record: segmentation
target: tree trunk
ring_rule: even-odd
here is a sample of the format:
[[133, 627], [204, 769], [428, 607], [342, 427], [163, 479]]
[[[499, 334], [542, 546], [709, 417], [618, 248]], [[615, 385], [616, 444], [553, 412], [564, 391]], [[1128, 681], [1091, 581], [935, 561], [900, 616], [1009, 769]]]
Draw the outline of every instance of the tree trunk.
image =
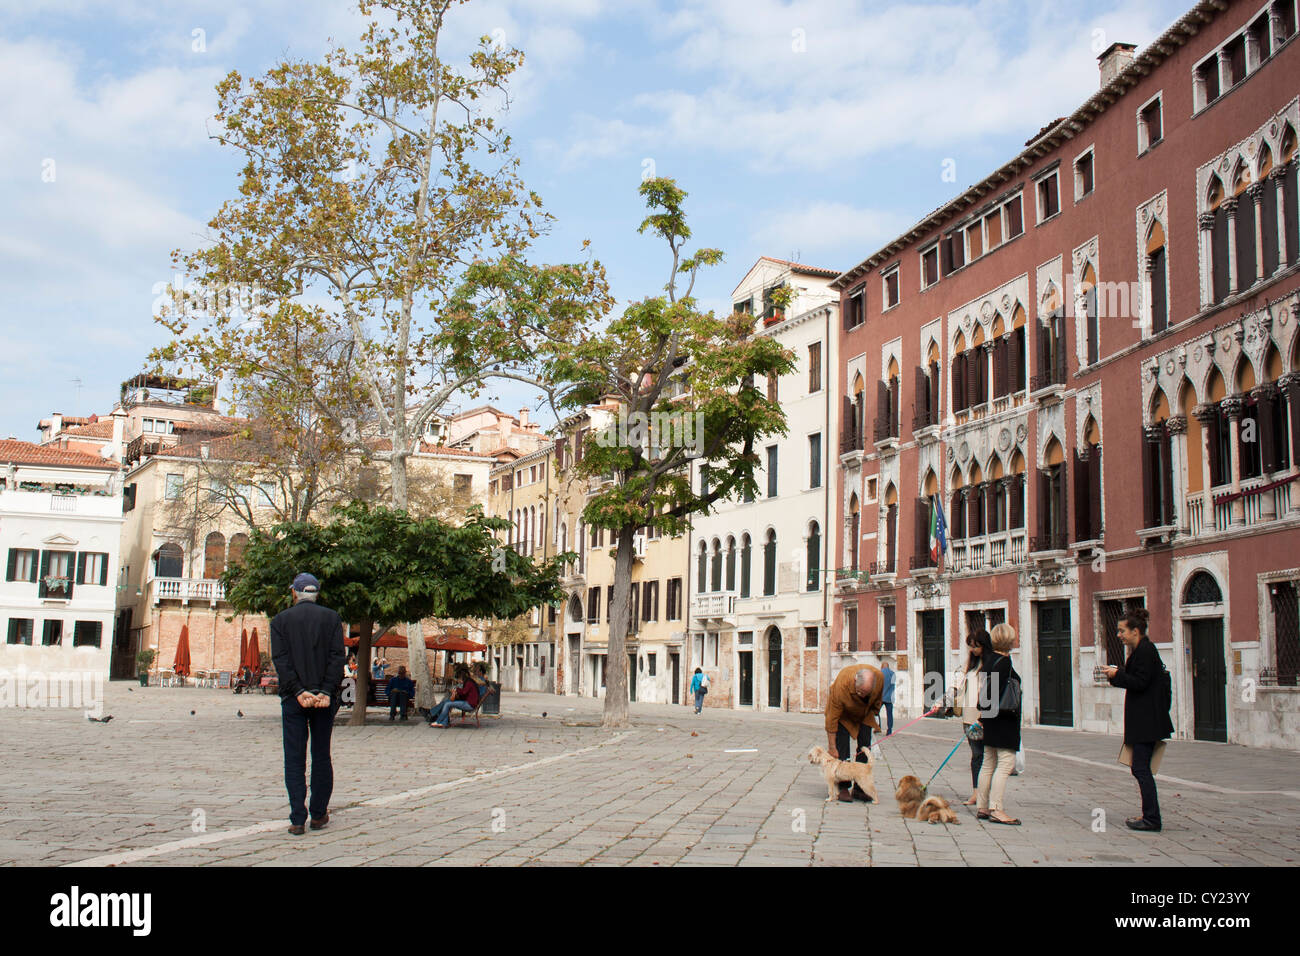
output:
[[359, 622], [360, 634], [357, 650], [357, 673], [355, 697], [352, 714], [349, 722], [350, 726], [364, 726], [365, 722], [370, 679], [370, 655], [374, 621], [364, 620]]
[[414, 621], [408, 627], [408, 665], [411, 678], [416, 682], [416, 696], [415, 705], [418, 710], [431, 710], [434, 704], [434, 692], [421, 621]]
[[628, 664], [625, 648], [625, 638], [629, 624], [631, 577], [635, 526], [619, 529], [611, 605], [610, 629], [605, 667], [606, 687], [602, 727], [606, 729], [620, 729], [628, 726]]

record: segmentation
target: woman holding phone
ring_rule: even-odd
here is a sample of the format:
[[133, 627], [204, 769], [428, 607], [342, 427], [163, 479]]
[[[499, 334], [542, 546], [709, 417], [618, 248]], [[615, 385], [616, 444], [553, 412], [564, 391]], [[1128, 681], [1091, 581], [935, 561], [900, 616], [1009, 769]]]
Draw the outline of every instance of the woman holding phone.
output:
[[969, 634], [966, 640], [968, 655], [964, 672], [955, 694], [957, 700], [961, 702], [963, 729], [971, 751], [972, 794], [964, 805], [976, 806], [980, 773], [984, 762], [985, 748], [981, 729], [972, 733], [972, 728], [978, 724], [979, 715], [978, 711], [981, 671], [984, 665], [993, 663], [994, 653], [988, 632], [981, 628]]
[[1124, 821], [1131, 830], [1159, 832], [1162, 826], [1157, 793], [1151, 762], [1158, 743], [1172, 736], [1173, 728], [1169, 715], [1168, 679], [1158, 652], [1147, 635], [1150, 614], [1146, 608], [1135, 608], [1120, 620], [1117, 632], [1121, 641], [1130, 651], [1123, 667], [1107, 666], [1104, 671], [1111, 685], [1125, 688], [1124, 725], [1124, 742], [1132, 751], [1131, 771], [1139, 786], [1143, 815]]

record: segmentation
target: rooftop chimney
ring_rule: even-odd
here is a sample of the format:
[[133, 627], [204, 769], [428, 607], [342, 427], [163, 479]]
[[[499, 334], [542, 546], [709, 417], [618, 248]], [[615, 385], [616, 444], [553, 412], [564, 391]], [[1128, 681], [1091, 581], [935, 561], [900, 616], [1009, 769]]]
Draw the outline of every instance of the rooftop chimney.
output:
[[113, 460], [120, 462], [124, 461], [125, 443], [125, 429], [128, 415], [119, 407], [112, 412], [113, 428], [111, 446], [111, 456]]
[[528, 427], [528, 407], [521, 407], [519, 414], [519, 420], [520, 428], [525, 429]]
[[1124, 70], [1134, 62], [1136, 45], [1128, 43], [1117, 42], [1110, 45], [1098, 58], [1100, 69], [1100, 87], [1105, 88]]

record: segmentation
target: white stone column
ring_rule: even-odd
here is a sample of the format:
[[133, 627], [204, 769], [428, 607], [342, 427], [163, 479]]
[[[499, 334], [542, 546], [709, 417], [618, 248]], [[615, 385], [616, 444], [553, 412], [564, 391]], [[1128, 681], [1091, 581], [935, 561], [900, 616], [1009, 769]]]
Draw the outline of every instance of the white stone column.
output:
[[1268, 179], [1272, 181], [1275, 189], [1275, 198], [1277, 217], [1278, 244], [1279, 258], [1275, 273], [1279, 272], [1286, 267], [1288, 257], [1286, 223], [1285, 191], [1284, 187], [1285, 177], [1293, 161], [1274, 168], [1269, 174]]
[[1185, 535], [1190, 533], [1190, 510], [1187, 503], [1187, 484], [1186, 473], [1188, 458], [1186, 443], [1186, 433], [1187, 423], [1185, 415], [1177, 415], [1169, 418], [1165, 424], [1170, 435], [1171, 460], [1170, 465], [1174, 479], [1172, 483], [1175, 509], [1175, 523], [1180, 533]]
[[1235, 495], [1231, 507], [1231, 525], [1235, 527], [1245, 526], [1244, 500], [1239, 494], [1241, 490], [1241, 465], [1239, 449], [1240, 422], [1244, 409], [1244, 402], [1240, 396], [1230, 396], [1223, 401], [1223, 407], [1229, 416], [1230, 428], [1231, 491]]
[[1238, 205], [1238, 199], [1234, 197], [1223, 201], [1222, 206], [1225, 210], [1227, 215], [1228, 263], [1228, 294], [1232, 295], [1238, 291], [1237, 278], [1236, 212]]
[[1214, 404], [1197, 404], [1192, 413], [1201, 425], [1201, 446], [1200, 451], [1202, 474], [1202, 533], [1213, 532], [1216, 528], [1212, 487], [1213, 479], [1210, 463], [1211, 458], [1210, 441], [1210, 424], [1217, 417], [1218, 411]]
[[1212, 234], [1215, 217], [1213, 213], [1202, 213], [1198, 218], [1200, 246], [1200, 306], [1202, 310], [1207, 308], [1213, 303], [1213, 267]]

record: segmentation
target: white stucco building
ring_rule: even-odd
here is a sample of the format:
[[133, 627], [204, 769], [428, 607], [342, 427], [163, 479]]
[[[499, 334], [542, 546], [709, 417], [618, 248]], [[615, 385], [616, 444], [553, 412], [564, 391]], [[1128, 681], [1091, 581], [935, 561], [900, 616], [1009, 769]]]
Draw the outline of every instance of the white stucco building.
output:
[[[839, 298], [828, 286], [836, 271], [762, 257], [733, 291], [733, 307], [758, 315], [756, 334], [772, 336], [794, 354], [795, 369], [765, 386], [785, 412], [788, 431], [784, 436], [761, 439], [755, 447], [762, 463], [756, 475], [760, 490], [753, 501], [719, 502], [715, 513], [695, 519], [690, 540], [688, 676], [701, 666], [712, 680], [706, 705], [755, 710], [821, 711], [832, 674], [828, 673], [830, 627], [827, 580], [832, 544], [834, 444], [838, 421], [835, 344], [838, 339]], [[772, 290], [788, 283], [796, 290], [787, 310], [775, 310], [769, 299]], [[692, 479], [701, 486], [698, 465]]]
[[0, 647], [0, 668], [8, 671], [87, 672], [107, 677], [114, 630], [115, 598], [119, 577], [119, 546], [123, 514], [119, 463], [94, 455], [6, 439], [0, 442], [0, 554], [4, 554], [6, 574], [0, 585], [0, 613], [5, 641]]

